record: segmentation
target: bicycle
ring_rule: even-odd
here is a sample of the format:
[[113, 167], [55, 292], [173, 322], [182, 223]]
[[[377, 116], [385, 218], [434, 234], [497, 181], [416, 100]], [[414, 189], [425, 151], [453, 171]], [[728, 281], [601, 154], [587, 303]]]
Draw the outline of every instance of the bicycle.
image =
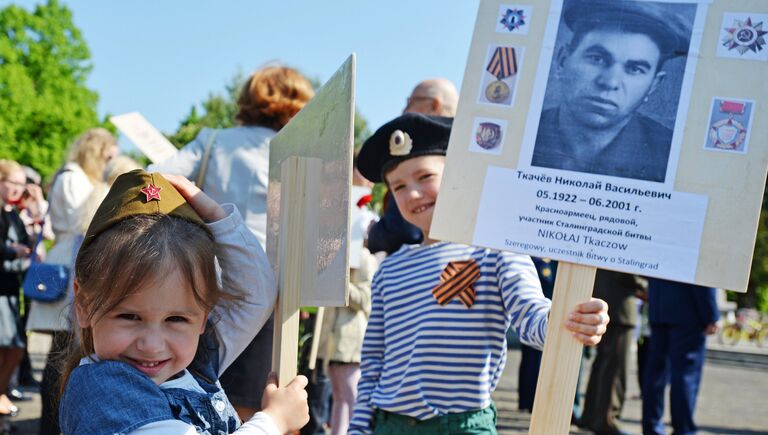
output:
[[768, 338], [768, 323], [759, 320], [759, 315], [755, 310], [747, 309], [739, 309], [736, 314], [736, 321], [725, 325], [722, 329], [719, 335], [719, 342], [722, 344], [735, 345], [742, 339], [756, 342], [759, 347], [763, 346]]

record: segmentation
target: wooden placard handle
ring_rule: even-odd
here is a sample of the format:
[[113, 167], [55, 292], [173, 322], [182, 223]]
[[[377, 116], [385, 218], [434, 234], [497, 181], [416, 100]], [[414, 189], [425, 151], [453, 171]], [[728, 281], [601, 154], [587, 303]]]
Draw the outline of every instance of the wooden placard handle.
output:
[[318, 307], [315, 319], [315, 324], [313, 332], [309, 358], [308, 363], [308, 368], [311, 370], [315, 370], [320, 341], [322, 330], [322, 326], [324, 319], [324, 315], [325, 307]]
[[278, 386], [284, 386], [297, 375], [299, 328], [299, 312], [302, 289], [313, 286], [316, 265], [307, 253], [314, 251], [306, 249], [306, 243], [316, 243], [307, 239], [312, 232], [308, 225], [317, 225], [317, 201], [322, 162], [318, 159], [292, 156], [285, 159], [281, 166], [280, 219], [278, 261], [279, 267], [278, 285], [279, 291], [275, 309], [272, 361], [272, 368], [278, 376]]
[[576, 304], [589, 300], [592, 294], [596, 271], [595, 267], [560, 262], [558, 266], [552, 304], [540, 371], [538, 379], [529, 434], [536, 435], [553, 435], [569, 433], [573, 404], [583, 347], [581, 343], [574, 339], [564, 325], [567, 320], [567, 316]]

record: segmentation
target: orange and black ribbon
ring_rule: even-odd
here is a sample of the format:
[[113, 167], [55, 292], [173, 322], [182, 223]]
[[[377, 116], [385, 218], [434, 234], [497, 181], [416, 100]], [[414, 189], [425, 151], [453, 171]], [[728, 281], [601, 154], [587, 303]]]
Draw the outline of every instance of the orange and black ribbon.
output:
[[515, 75], [517, 72], [517, 65], [515, 53], [515, 49], [512, 47], [500, 47], [502, 46], [496, 48], [486, 68], [487, 71], [493, 75], [499, 80]]
[[466, 260], [449, 262], [441, 274], [440, 279], [441, 283], [432, 289], [433, 295], [441, 305], [445, 305], [458, 296], [462, 303], [468, 307], [472, 306], [475, 300], [475, 291], [472, 285], [480, 278], [480, 270], [477, 264], [474, 260]]

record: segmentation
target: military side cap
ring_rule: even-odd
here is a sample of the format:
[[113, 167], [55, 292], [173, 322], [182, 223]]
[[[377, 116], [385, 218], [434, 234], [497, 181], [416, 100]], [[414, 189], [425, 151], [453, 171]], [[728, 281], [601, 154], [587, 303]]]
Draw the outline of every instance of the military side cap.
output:
[[180, 193], [159, 173], [149, 173], [141, 169], [137, 169], [123, 174], [116, 179], [105, 198], [97, 210], [88, 228], [81, 247], [82, 250], [88, 245], [100, 234], [123, 220], [140, 215], [168, 215], [184, 219], [199, 225], [209, 232], [202, 219]]
[[410, 158], [427, 155], [445, 155], [448, 145], [453, 118], [412, 113], [407, 113], [383, 125], [370, 137], [365, 141], [357, 157], [357, 168], [364, 177], [373, 182], [382, 182], [386, 171], [401, 162]]
[[690, 41], [691, 28], [689, 23], [667, 5], [649, 1], [603, 0], [576, 0], [571, 3], [564, 15], [565, 24], [576, 33], [595, 28], [610, 26], [625, 30], [629, 32], [646, 34], [654, 40], [662, 53], [668, 57], [682, 56], [687, 54]]

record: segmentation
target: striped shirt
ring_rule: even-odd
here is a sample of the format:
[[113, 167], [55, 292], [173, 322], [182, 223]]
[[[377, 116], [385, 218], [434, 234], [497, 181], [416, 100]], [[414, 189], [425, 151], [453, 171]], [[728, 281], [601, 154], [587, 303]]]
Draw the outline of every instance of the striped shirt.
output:
[[[406, 246], [385, 260], [374, 277], [372, 287], [372, 310], [364, 341], [362, 355], [362, 376], [358, 385], [358, 395], [350, 428], [350, 434], [370, 433], [375, 408], [423, 420], [450, 413], [457, 413], [485, 408], [490, 404], [492, 391], [496, 388], [506, 361], [506, 331], [511, 324], [518, 332], [522, 342], [538, 348], [543, 347], [550, 301], [544, 298], [534, 265], [528, 256], [445, 242], [424, 246]], [[459, 261], [474, 259], [480, 269], [480, 278], [473, 284], [477, 299], [469, 309], [457, 298], [445, 305], [439, 305], [431, 291], [440, 282], [440, 276], [449, 261]]]

